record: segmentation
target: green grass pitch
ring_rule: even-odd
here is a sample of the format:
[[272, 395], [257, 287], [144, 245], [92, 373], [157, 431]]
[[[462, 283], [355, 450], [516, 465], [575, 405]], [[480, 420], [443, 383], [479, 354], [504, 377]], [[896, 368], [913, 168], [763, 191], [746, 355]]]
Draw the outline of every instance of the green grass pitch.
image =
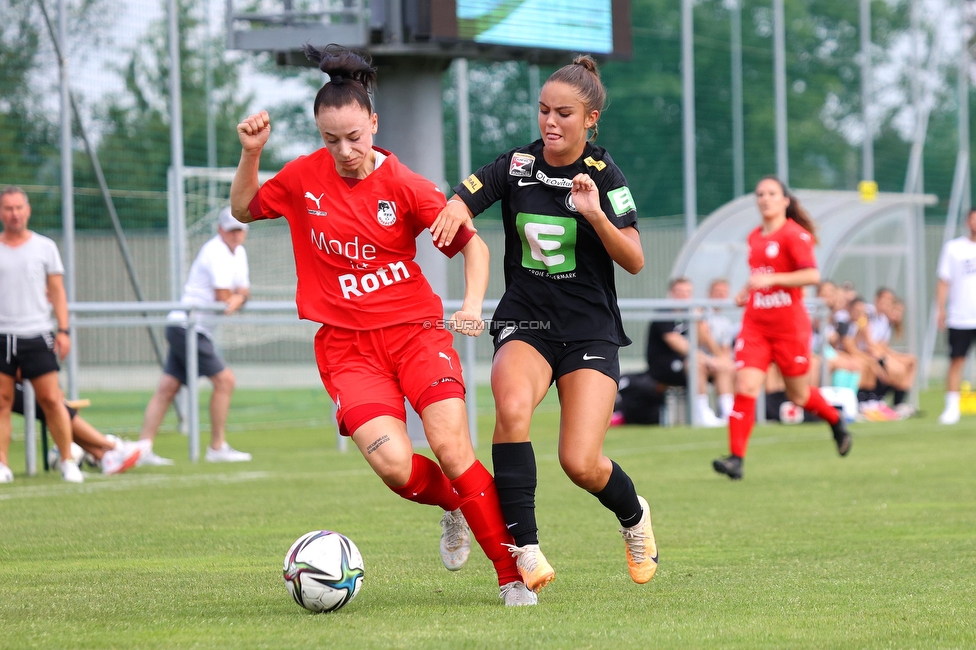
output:
[[[662, 564], [653, 581], [641, 587], [630, 582], [616, 520], [594, 499], [569, 483], [554, 457], [558, 414], [551, 394], [534, 419], [533, 438], [539, 461], [538, 517], [543, 545], [558, 579], [542, 592], [538, 608], [504, 608], [489, 564], [479, 551], [458, 574], [445, 571], [437, 553], [440, 511], [402, 501], [382, 485], [356, 451], [337, 452], [324, 391], [241, 391], [236, 392], [229, 425], [232, 444], [254, 454], [254, 462], [234, 465], [189, 464], [185, 438], [169, 429], [157, 439], [157, 452], [177, 459], [174, 467], [139, 468], [116, 478], [90, 474], [83, 486], [65, 485], [55, 473], [29, 479], [23, 475], [23, 443], [15, 440], [10, 454], [17, 481], [0, 487], [0, 648], [702, 648], [964, 648], [976, 645], [976, 416], [948, 428], [935, 424], [942, 394], [925, 395], [928, 416], [897, 423], [852, 425], [855, 441], [850, 457], [838, 458], [825, 425], [758, 427], [753, 436], [744, 481], [734, 483], [712, 472], [709, 461], [725, 451], [725, 430], [626, 427], [610, 431], [605, 451], [626, 469], [651, 505]], [[301, 533], [320, 528], [340, 531], [355, 541], [365, 557], [366, 579], [357, 600], [335, 614], [309, 615], [288, 597], [280, 574], [284, 552]], [[84, 416], [105, 431], [133, 432], [139, 424], [147, 393], [94, 394]], [[490, 467], [491, 412], [483, 408], [479, 457]]]

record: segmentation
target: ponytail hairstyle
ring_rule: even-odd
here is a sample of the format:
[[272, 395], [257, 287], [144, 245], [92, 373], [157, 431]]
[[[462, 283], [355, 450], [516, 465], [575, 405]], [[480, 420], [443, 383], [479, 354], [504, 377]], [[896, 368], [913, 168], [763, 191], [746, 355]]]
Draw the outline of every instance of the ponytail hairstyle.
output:
[[814, 243], [819, 243], [816, 231], [816, 226], [814, 220], [809, 214], [801, 205], [796, 197], [792, 195], [787, 187], [779, 178], [774, 175], [768, 175], [763, 177], [760, 181], [771, 180], [779, 184], [783, 193], [790, 201], [786, 211], [786, 217], [794, 221], [812, 236]]
[[376, 70], [371, 64], [371, 60], [368, 54], [357, 52], [336, 44], [331, 44], [318, 48], [307, 43], [302, 48], [307, 58], [318, 66], [320, 70], [331, 78], [316, 94], [313, 107], [313, 115], [317, 115], [321, 108], [339, 108], [355, 103], [366, 109], [369, 114], [373, 113], [370, 95], [376, 83]]
[[[553, 82], [562, 82], [574, 88], [578, 93], [587, 114], [595, 110], [602, 114], [606, 99], [606, 90], [602, 82], [596, 61], [589, 55], [584, 54], [576, 57], [572, 63], [559, 69], [548, 78], [546, 83]], [[598, 126], [596, 122], [590, 129], [588, 141], [592, 142], [596, 140], [598, 133]]]

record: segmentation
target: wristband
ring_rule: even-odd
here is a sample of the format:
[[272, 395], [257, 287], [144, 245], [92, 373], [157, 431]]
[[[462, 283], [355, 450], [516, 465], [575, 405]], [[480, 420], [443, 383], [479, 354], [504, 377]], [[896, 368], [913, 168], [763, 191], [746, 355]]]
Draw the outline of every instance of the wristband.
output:
[[68, 328], [60, 328], [56, 331], [60, 334], [61, 333], [68, 335], [70, 335], [70, 329]]

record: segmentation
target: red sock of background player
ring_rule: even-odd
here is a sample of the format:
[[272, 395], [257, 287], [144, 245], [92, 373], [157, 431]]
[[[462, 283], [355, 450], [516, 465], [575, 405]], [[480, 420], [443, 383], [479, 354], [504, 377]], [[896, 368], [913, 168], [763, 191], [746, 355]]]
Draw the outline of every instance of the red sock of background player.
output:
[[450, 481], [437, 464], [429, 458], [415, 453], [412, 459], [412, 470], [408, 482], [402, 486], [389, 488], [404, 499], [423, 504], [438, 506], [447, 511], [452, 511], [460, 508], [461, 502]]
[[817, 387], [811, 387], [809, 390], [809, 398], [803, 408], [817, 415], [826, 421], [831, 425], [835, 425], [839, 420], [839, 414], [836, 408], [826, 402]]
[[495, 568], [500, 586], [517, 581], [522, 581], [516, 566], [516, 561], [504, 544], [514, 544], [514, 540], [508, 531], [501, 509], [496, 488], [492, 476], [478, 460], [460, 476], [451, 482], [461, 501], [460, 507], [474, 536]]
[[729, 437], [731, 454], [740, 458], [744, 458], [755, 419], [755, 410], [756, 398], [737, 393], [734, 398], [734, 403], [729, 419]]

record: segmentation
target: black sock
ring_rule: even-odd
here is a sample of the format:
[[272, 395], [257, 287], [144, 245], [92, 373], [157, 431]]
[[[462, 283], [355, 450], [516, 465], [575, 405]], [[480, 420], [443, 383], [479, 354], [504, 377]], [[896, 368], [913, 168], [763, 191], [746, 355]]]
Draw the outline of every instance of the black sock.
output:
[[603, 505], [614, 513], [623, 527], [630, 527], [636, 525], [640, 520], [643, 513], [634, 484], [630, 478], [615, 462], [611, 460], [612, 466], [611, 474], [606, 486], [601, 491], [593, 493]]
[[904, 402], [907, 396], [907, 391], [898, 389], [893, 390], [893, 405], [897, 406], [898, 405]]
[[537, 472], [536, 461], [531, 442], [522, 443], [500, 443], [492, 445], [492, 454], [495, 483], [503, 515], [517, 546], [524, 546], [528, 544], [539, 544], [538, 531], [535, 514], [535, 494], [537, 483]]

